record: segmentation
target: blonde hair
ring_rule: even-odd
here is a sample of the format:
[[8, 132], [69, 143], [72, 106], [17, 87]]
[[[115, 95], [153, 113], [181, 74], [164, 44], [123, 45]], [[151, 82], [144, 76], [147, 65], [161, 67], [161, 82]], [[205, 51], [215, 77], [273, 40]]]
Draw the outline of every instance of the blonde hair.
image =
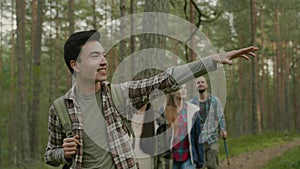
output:
[[176, 127], [176, 123], [175, 122], [178, 116], [179, 109], [179, 105], [176, 105], [174, 98], [174, 95], [170, 94], [167, 94], [167, 100], [164, 113], [166, 120], [169, 126], [174, 125], [174, 127]]

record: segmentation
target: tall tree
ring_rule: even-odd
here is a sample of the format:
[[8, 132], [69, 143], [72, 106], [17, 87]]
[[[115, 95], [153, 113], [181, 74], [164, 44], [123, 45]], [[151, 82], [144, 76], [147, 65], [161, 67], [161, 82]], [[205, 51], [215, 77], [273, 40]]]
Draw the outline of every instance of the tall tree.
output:
[[16, 46], [17, 60], [17, 85], [18, 93], [17, 91], [18, 101], [18, 106], [16, 106], [16, 109], [13, 123], [16, 127], [14, 132], [16, 133], [16, 143], [15, 147], [17, 151], [15, 155], [17, 165], [26, 164], [29, 160], [30, 154], [29, 145], [28, 120], [26, 100], [26, 85], [25, 81], [26, 73], [25, 50], [26, 52], [25, 43], [25, 24], [26, 8], [26, 4], [25, 0], [16, 0], [17, 22], [17, 42]]
[[40, 1], [32, 0], [33, 6], [37, 6], [34, 8], [32, 17], [36, 24], [32, 24], [32, 26], [34, 31], [32, 31], [32, 35], [34, 42], [32, 40], [32, 49], [31, 53], [33, 57], [33, 74], [32, 78], [33, 84], [33, 96], [31, 110], [29, 110], [29, 118], [30, 140], [31, 158], [36, 159], [40, 158], [39, 157], [40, 152], [39, 139], [39, 130], [40, 108], [40, 102], [41, 82], [41, 48], [42, 30], [43, 20], [42, 18], [43, 16], [44, 0], [38, 0]]
[[[136, 6], [136, 4], [135, 0], [130, 0], [130, 16], [131, 14], [130, 19], [130, 35], [131, 33], [130, 42], [130, 54], [133, 54], [135, 52], [136, 46], [136, 36], [134, 35], [136, 31], [135, 30], [135, 19], [134, 14]], [[131, 72], [135, 72], [134, 68], [132, 65], [131, 70]], [[132, 64], [134, 65], [137, 64], [134, 60], [132, 60]]]
[[[3, 55], [2, 57], [3, 49], [3, 25], [2, 21], [4, 8], [3, 7], [3, 2], [0, 2], [0, 11], [1, 9], [0, 14], [0, 79], [2, 82], [2, 71], [3, 61], [2, 59]], [[3, 157], [3, 154], [1, 150], [0, 155], [0, 163], [4, 163], [2, 161]], [[0, 142], [0, 149], [4, 150], [3, 145], [4, 145], [3, 142]], [[3, 86], [1, 82], [0, 89], [0, 93], [3, 93]], [[0, 102], [0, 106], [3, 107], [3, 102], [2, 99]], [[3, 135], [3, 130], [0, 129], [0, 134]], [[0, 113], [3, 114], [3, 110], [0, 110]], [[2, 126], [2, 125], [0, 126], [1, 128]]]
[[[257, 134], [258, 130], [258, 116], [260, 116], [261, 115], [257, 113], [261, 111], [257, 111], [257, 62], [256, 56], [255, 58], [256, 60], [253, 61], [251, 65], [252, 65], [252, 69], [251, 73], [252, 77], [251, 90], [252, 95], [251, 99], [252, 121], [252, 132], [253, 134]], [[250, 0], [251, 14], [251, 45], [257, 46], [256, 45], [256, 37], [257, 19], [256, 14], [257, 16], [256, 9], [256, 0]]]
[[[159, 32], [166, 32], [168, 28], [167, 27], [167, 22], [168, 22], [166, 17], [158, 17], [158, 15], [153, 14], [155, 15], [148, 15], [144, 16], [143, 21], [143, 28], [145, 32], [152, 31], [158, 31], [159, 28]], [[166, 38], [164, 35], [152, 34], [146, 33], [148, 34], [143, 34], [141, 38], [141, 49], [153, 48], [162, 49], [166, 49]], [[153, 12], [164, 13], [168, 13], [170, 4], [170, 0], [146, 0], [145, 3], [144, 12]], [[161, 72], [157, 71], [159, 70], [153, 69], [153, 71], [147, 71], [147, 75], [145, 75], [145, 77], [149, 77]], [[144, 58], [143, 59], [143, 60], [148, 58], [146, 57], [148, 56], [139, 56]], [[155, 65], [148, 65], [145, 67], [153, 66]], [[157, 54], [153, 53], [154, 57]], [[157, 26], [159, 25], [166, 25], [164, 26]], [[148, 63], [154, 63], [152, 62], [145, 62]], [[156, 23], [158, 24], [153, 24]], [[164, 56], [159, 56], [162, 57]]]
[[283, 113], [282, 108], [282, 93], [281, 78], [280, 74], [281, 66], [281, 47], [280, 28], [280, 9], [279, 4], [275, 3], [275, 25], [274, 25], [276, 41], [275, 44], [276, 44], [275, 49], [276, 53], [275, 62], [275, 81], [276, 87], [274, 93], [274, 95], [276, 99], [276, 110], [277, 110], [275, 115], [276, 119], [275, 118], [275, 123], [280, 124], [275, 126], [277, 126], [276, 130], [277, 129], [278, 130], [283, 128], [282, 124], [281, 117]]
[[[164, 35], [143, 34], [143, 36], [141, 42], [141, 47], [142, 49], [151, 48], [157, 48], [164, 49], [166, 44], [166, 37], [162, 36]], [[146, 2], [145, 0], [145, 5], [144, 12], [153, 12], [168, 13], [170, 1], [168, 0], [147, 0]], [[158, 29], [162, 29], [162, 33], [164, 30], [165, 32], [167, 28], [162, 27], [160, 28], [156, 28], [158, 27], [152, 23], [157, 23], [160, 25], [162, 25], [167, 22], [166, 18], [161, 18], [146, 16], [144, 19], [143, 24], [143, 28], [152, 31], [150, 30]]]
[[[259, 80], [260, 87], [257, 89], [259, 90], [258, 93], [260, 93], [259, 102], [261, 113], [261, 122], [262, 130], [269, 128], [267, 125], [270, 125], [271, 117], [269, 109], [267, 109], [266, 101], [268, 97], [268, 79], [269, 81], [268, 65], [265, 61], [264, 59], [261, 59], [261, 64], [262, 74]], [[260, 14], [261, 12], [260, 18], [260, 22], [261, 38], [260, 36], [261, 42], [261, 54], [260, 52], [261, 58], [262, 58], [266, 57], [265, 54], [265, 22], [264, 18], [265, 16], [264, 1], [262, 0], [261, 3]], [[267, 120], [266, 121], [269, 121], [269, 123], [265, 123], [265, 120], [266, 118]]]
[[93, 12], [92, 16], [93, 14], [93, 19], [92, 23], [93, 29], [95, 29], [96, 31], [97, 27], [97, 22], [96, 7], [96, 0], [92, 0], [92, 10]]
[[[194, 29], [194, 28], [192, 25], [190, 29], [191, 39], [190, 38], [191, 44], [190, 42], [191, 46], [190, 53], [190, 58], [187, 58], [188, 63], [190, 61], [194, 61], [196, 57], [196, 54], [194, 53], [192, 49], [194, 49], [195, 49], [195, 39], [193, 35]], [[195, 23], [194, 18], [195, 8], [191, 0], [190, 3], [190, 15], [189, 19], [190, 23], [195, 24], [194, 21]]]
[[11, 144], [9, 144], [9, 152], [10, 152], [9, 156], [11, 160], [15, 165], [16, 161], [16, 158], [15, 153], [17, 153], [16, 150], [15, 145], [16, 147], [16, 136], [14, 123], [15, 121], [14, 117], [16, 116], [15, 109], [16, 106], [15, 105], [14, 99], [16, 95], [15, 94], [16, 89], [15, 88], [15, 43], [14, 21], [15, 11], [15, 1], [13, 0], [11, 2], [11, 25], [12, 29], [11, 34], [11, 43], [12, 45], [10, 63], [10, 83], [9, 90], [11, 91], [9, 97], [9, 112], [13, 112], [10, 114], [9, 115], [9, 132], [8, 130], [9, 136], [9, 140]]
[[[74, 0], [68, 0], [69, 4], [68, 2], [69, 6], [68, 14], [69, 26], [69, 35], [71, 35], [74, 31], [74, 24], [75, 26], [74, 21], [75, 23], [74, 18]], [[71, 86], [71, 74], [68, 70], [67, 77], [68, 88], [72, 87]], [[93, 4], [96, 2], [93, 0]], [[94, 22], [96, 22], [95, 20]]]
[[60, 50], [59, 50], [61, 46], [60, 45], [60, 38], [59, 40], [60, 34], [60, 20], [59, 16], [60, 12], [60, 5], [59, 0], [55, 0], [55, 38], [55, 54], [54, 58], [55, 62], [55, 78], [54, 76], [55, 82], [55, 89], [54, 91], [56, 95], [59, 93], [59, 88], [58, 90], [59, 85], [60, 73], [59, 75], [60, 65]]
[[[72, 34], [74, 31], [74, 0], [68, 0], [69, 10], [68, 8], [68, 13], [69, 29], [69, 34]], [[94, 0], [93, 1], [94, 3]]]
[[[3, 17], [3, 13], [4, 9], [3, 8], [3, 2], [0, 2], [0, 10], [1, 8], [0, 15], [0, 78], [1, 80], [2, 70], [3, 60], [2, 60], [3, 44], [3, 23], [2, 19]], [[0, 94], [1, 92], [2, 86], [0, 86]]]
[[[119, 55], [120, 53], [119, 58], [119, 62], [120, 62], [124, 59], [125, 55], [125, 50], [126, 44], [125, 40], [123, 40], [120, 42], [119, 53], [120, 51]], [[124, 0], [120, 0], [120, 17], [124, 17], [126, 12], [126, 5]], [[123, 20], [121, 18], [120, 28], [120, 30], [121, 38], [124, 34], [125, 24]]]
[[[300, 98], [299, 100], [300, 94], [300, 73], [300, 65], [299, 63], [300, 59], [299, 55], [297, 58], [297, 54], [299, 53], [299, 49], [297, 47], [299, 44], [299, 35], [298, 36], [294, 36], [294, 43], [295, 49], [294, 53], [296, 53], [293, 58], [293, 64], [291, 65], [292, 77], [292, 83], [293, 85], [292, 90], [293, 106], [292, 104], [294, 114], [293, 119], [294, 117], [295, 130], [298, 132], [300, 132], [300, 123], [299, 125], [300, 117]], [[295, 25], [300, 25], [296, 23], [298, 22], [294, 22], [295, 27], [298, 27]], [[297, 20], [297, 18], [294, 19]], [[300, 33], [296, 33], [298, 34]]]
[[[133, 16], [135, 9], [135, 0], [130, 0], [130, 12], [131, 16], [130, 20], [131, 24], [130, 25], [131, 35], [133, 35], [135, 33], [135, 29], [134, 25], [135, 21]], [[130, 52], [132, 53], [134, 52], [136, 47], [135, 40], [136, 37], [134, 36], [131, 36], [130, 39]]]

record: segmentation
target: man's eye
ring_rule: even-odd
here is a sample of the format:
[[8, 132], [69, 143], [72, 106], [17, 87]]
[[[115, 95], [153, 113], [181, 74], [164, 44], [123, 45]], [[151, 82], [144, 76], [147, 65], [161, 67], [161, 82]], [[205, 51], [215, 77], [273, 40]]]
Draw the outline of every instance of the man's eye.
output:
[[94, 55], [91, 55], [91, 57], [98, 57], [100, 55], [96, 54], [92, 54]]

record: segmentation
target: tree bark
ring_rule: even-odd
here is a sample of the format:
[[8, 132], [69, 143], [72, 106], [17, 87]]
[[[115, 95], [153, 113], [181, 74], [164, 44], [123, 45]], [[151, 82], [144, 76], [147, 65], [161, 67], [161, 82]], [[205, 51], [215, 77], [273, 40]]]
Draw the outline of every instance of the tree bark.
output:
[[35, 42], [31, 45], [33, 45], [33, 52], [32, 50], [33, 58], [33, 74], [32, 78], [33, 82], [33, 98], [32, 103], [31, 110], [29, 110], [30, 116], [29, 122], [30, 136], [30, 140], [31, 158], [35, 159], [35, 160], [39, 159], [40, 150], [39, 141], [40, 136], [39, 135], [39, 129], [40, 109], [40, 105], [41, 77], [41, 71], [40, 73], [41, 67], [41, 48], [42, 32], [43, 16], [44, 0], [39, 0], [38, 2], [34, 1], [33, 2], [33, 3], [37, 3], [36, 13], [37, 14], [32, 16], [37, 18], [36, 19], [36, 24], [32, 25], [36, 28], [34, 28], [35, 32], [32, 32], [32, 34], [35, 38]]
[[[14, 112], [16, 111], [15, 106], [16, 108], [14, 100], [16, 91], [15, 86], [16, 82], [15, 84], [15, 38], [14, 27], [13, 23], [14, 19], [13, 17], [15, 14], [13, 7], [14, 9], [15, 7], [14, 0], [12, 0], [11, 3], [11, 8], [12, 6], [11, 13], [11, 24], [12, 30], [13, 30], [11, 34], [12, 44], [11, 54], [10, 69], [10, 84], [9, 89], [11, 92], [10, 91], [9, 102], [9, 112]], [[14, 125], [14, 121], [15, 113], [11, 113], [10, 115], [9, 113], [9, 123], [8, 127], [9, 139], [10, 144], [9, 145], [9, 156], [13, 164], [16, 164], [16, 155], [15, 157], [16, 152], [15, 145], [16, 147], [16, 142], [15, 138], [16, 136], [14, 132], [15, 130]]]
[[[136, 47], [135, 40], [136, 36], [133, 35], [134, 34], [135, 34], [135, 29], [134, 24], [135, 22], [134, 17], [131, 17], [131, 28], [130, 26], [131, 32], [131, 36], [132, 34], [133, 36], [130, 37], [130, 49], [131, 53], [134, 53]], [[135, 0], [130, 0], [130, 14], [132, 15], [134, 14], [135, 6]]]
[[276, 7], [275, 16], [275, 28], [276, 46], [276, 53], [275, 72], [276, 70], [275, 79], [275, 83], [276, 88], [274, 92], [274, 95], [276, 99], [275, 109], [276, 111], [276, 116], [277, 120], [275, 121], [277, 129], [278, 130], [283, 128], [283, 126], [281, 118], [283, 113], [282, 108], [282, 93], [281, 78], [280, 73], [281, 75], [281, 43], [280, 34], [279, 11], [279, 6]]
[[[148, 34], [143, 34], [141, 37], [141, 49], [154, 48], [165, 50], [166, 48], [166, 37], [163, 35], [154, 34], [146, 33]], [[157, 15], [152, 15], [150, 16], [148, 15], [143, 17], [143, 28], [146, 32], [151, 31], [149, 32], [159, 29], [160, 32], [166, 32], [168, 28], [167, 28], [167, 18], [163, 17], [158, 18]], [[151, 12], [168, 13], [169, 9], [170, 1], [168, 0], [147, 0], [146, 2], [145, 0], [145, 5], [144, 12]], [[151, 70], [153, 71], [146, 71], [145, 77], [150, 77], [155, 75], [156, 74], [161, 73], [155, 69]], [[151, 68], [155, 65], [144, 65], [149, 68], [150, 66]], [[144, 58], [143, 59], [143, 60], [148, 58], [146, 57], [148, 56], [139, 56]], [[145, 62], [153, 64], [153, 61]], [[158, 55], [155, 53], [153, 53], [153, 57], [154, 56]], [[166, 26], [159, 26], [159, 27], [156, 25], [166, 25]], [[165, 57], [160, 55], [162, 55], [161, 52], [159, 57]], [[158, 24], [153, 24], [153, 23], [157, 23]]]
[[54, 91], [56, 95], [59, 93], [58, 90], [60, 75], [59, 76], [60, 64], [60, 52], [59, 50], [61, 46], [60, 47], [59, 43], [60, 45], [58, 36], [59, 37], [60, 36], [59, 29], [60, 22], [59, 17], [59, 0], [55, 0], [55, 7], [56, 11], [55, 22], [55, 54], [54, 58], [55, 62], [55, 89]]
[[[130, 54], [133, 54], [134, 53], [136, 48], [136, 44], [135, 40], [136, 36], [134, 35], [136, 31], [135, 28], [135, 18], [133, 16], [136, 6], [136, 4], [135, 0], [130, 0], [130, 15], [131, 13], [130, 22], [130, 29], [131, 33], [130, 42]], [[135, 71], [134, 66], [132, 66], [131, 69], [131, 73], [132, 75]], [[138, 63], [135, 63], [135, 60], [132, 60], [132, 64], [134, 65]]]
[[[190, 58], [187, 58], [187, 62], [190, 62], [195, 60], [196, 59], [196, 55], [194, 51], [192, 49], [196, 49], [195, 48], [195, 40], [193, 35], [194, 31], [194, 27], [195, 26], [191, 26], [190, 30], [191, 40], [191, 46], [192, 50], [191, 48], [190, 51]], [[191, 1], [190, 3], [190, 15], [189, 19], [190, 23], [192, 23], [194, 25], [194, 16], [195, 8], [192, 3]]]
[[[74, 0], [68, 0], [69, 4], [68, 18], [69, 22], [69, 34], [70, 36], [73, 32], [74, 34], [74, 24], [75, 26], [74, 22], [75, 24], [74, 19]], [[71, 85], [72, 81], [72, 76], [69, 70], [67, 73], [67, 80], [68, 88], [70, 88], [72, 84]], [[94, 0], [93, 1], [94, 3]]]
[[[122, 39], [120, 42], [119, 53], [118, 61], [120, 64], [125, 57], [126, 51], [125, 53], [126, 49], [126, 42], [123, 37], [124, 33], [125, 25], [124, 21], [121, 18], [120, 23], [121, 21], [120, 26], [120, 32]], [[124, 17], [126, 12], [126, 7], [125, 2], [124, 0], [120, 0], [120, 17]], [[123, 82], [124, 80], [124, 78], [122, 74], [119, 78], [120, 82]]]
[[[252, 119], [252, 132], [253, 134], [257, 134], [259, 131], [260, 130], [259, 127], [258, 119], [261, 119], [257, 117], [260, 116], [259, 112], [257, 108], [257, 62], [256, 64], [257, 60], [255, 56], [254, 60], [251, 65], [252, 65], [251, 70], [252, 70], [251, 73], [252, 78], [250, 79], [252, 80], [251, 87], [252, 98], [251, 101]], [[256, 46], [256, 26], [257, 24], [256, 19], [257, 21], [256, 12], [256, 0], [252, 0], [250, 1], [251, 13], [251, 45]]]
[[93, 18], [92, 25], [94, 30], [97, 30], [97, 23], [96, 8], [96, 0], [92, 0], [92, 4]]
[[[294, 64], [292, 68], [290, 68], [294, 70], [292, 74], [292, 80], [293, 88], [292, 88], [293, 110], [294, 117], [295, 131], [300, 132], [300, 123], [299, 125], [300, 117], [300, 103], [299, 105], [300, 99], [299, 100], [300, 94], [300, 86], [299, 88], [300, 82], [300, 70], [299, 66], [300, 66], [299, 62], [300, 58], [296, 56], [293, 60], [294, 60], [293, 63]], [[299, 51], [297, 47], [298, 46], [298, 44], [299, 46], [297, 36], [294, 41], [295, 51], [294, 53], [297, 54]], [[297, 22], [293, 22], [296, 24], [297, 24]]]
[[290, 129], [290, 121], [289, 116], [290, 118], [289, 103], [289, 83], [289, 77], [290, 73], [289, 64], [291, 63], [290, 60], [291, 57], [289, 57], [290, 55], [288, 53], [287, 47], [288, 45], [286, 41], [284, 46], [285, 50], [283, 66], [283, 70], [284, 70], [282, 75], [283, 85], [283, 97], [284, 95], [283, 101], [285, 116], [284, 114], [285, 120], [285, 131], [287, 131], [287, 133]]
[[18, 104], [16, 107], [16, 113], [13, 119], [13, 123], [15, 127], [16, 141], [16, 159], [17, 165], [22, 165], [28, 163], [29, 155], [30, 157], [28, 130], [28, 120], [26, 100], [26, 86], [25, 79], [26, 75], [25, 50], [25, 31], [26, 33], [25, 27], [26, 5], [25, 0], [16, 0], [17, 22], [17, 43], [16, 47], [17, 57], [17, 86], [18, 90], [17, 94], [18, 98]]
[[[262, 71], [262, 74], [260, 78], [260, 84], [258, 88], [260, 94], [259, 101], [260, 108], [261, 114], [261, 127], [262, 131], [266, 129], [265, 116], [269, 112], [270, 112], [269, 110], [265, 109], [265, 100], [266, 96], [264, 95], [268, 92], [265, 92], [267, 88], [266, 85], [265, 81], [269, 80], [267, 79], [269, 78], [268, 69], [266, 69], [267, 63], [264, 61], [268, 59], [259, 59], [261, 60], [261, 64], [260, 67]], [[261, 45], [262, 47], [260, 57], [263, 58], [264, 58], [264, 52], [265, 46], [264, 42], [265, 38], [264, 19], [264, 9], [262, 8], [260, 12], [261, 14], [260, 18], [261, 22], [260, 21], [261, 37]], [[262, 0], [262, 5], [264, 5], [264, 3]], [[267, 80], [265, 80], [266, 78]]]
[[[3, 49], [3, 35], [2, 37], [3, 31], [3, 22], [2, 24], [3, 11], [4, 11], [2, 3], [0, 3], [0, 11], [1, 9], [0, 14], [0, 79], [2, 82], [2, 75], [3, 67], [2, 69], [3, 61], [2, 59], [3, 55], [2, 57]], [[0, 155], [0, 163], [3, 163], [3, 153], [1, 150]], [[3, 85], [1, 82], [0, 87], [0, 93], [3, 93]], [[0, 149], [2, 150], [4, 149], [3, 144], [4, 146], [3, 142], [0, 142]], [[0, 129], [0, 134], [3, 135], [4, 135], [3, 130], [6, 130], [4, 129]], [[4, 103], [3, 104], [3, 100], [0, 101], [0, 106], [3, 107]], [[3, 108], [0, 112], [2, 114], [4, 113]], [[2, 127], [2, 124], [1, 125]]]

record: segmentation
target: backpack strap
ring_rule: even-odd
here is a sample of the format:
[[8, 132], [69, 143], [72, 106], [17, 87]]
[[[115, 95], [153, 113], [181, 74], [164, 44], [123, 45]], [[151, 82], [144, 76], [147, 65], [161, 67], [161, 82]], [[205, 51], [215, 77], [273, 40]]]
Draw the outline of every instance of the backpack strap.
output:
[[73, 136], [72, 129], [72, 124], [68, 113], [66, 104], [65, 103], [64, 96], [62, 96], [60, 97], [54, 101], [54, 106], [56, 110], [56, 112], [59, 117], [62, 124], [63, 130], [64, 130], [67, 137], [68, 138], [72, 137]]

